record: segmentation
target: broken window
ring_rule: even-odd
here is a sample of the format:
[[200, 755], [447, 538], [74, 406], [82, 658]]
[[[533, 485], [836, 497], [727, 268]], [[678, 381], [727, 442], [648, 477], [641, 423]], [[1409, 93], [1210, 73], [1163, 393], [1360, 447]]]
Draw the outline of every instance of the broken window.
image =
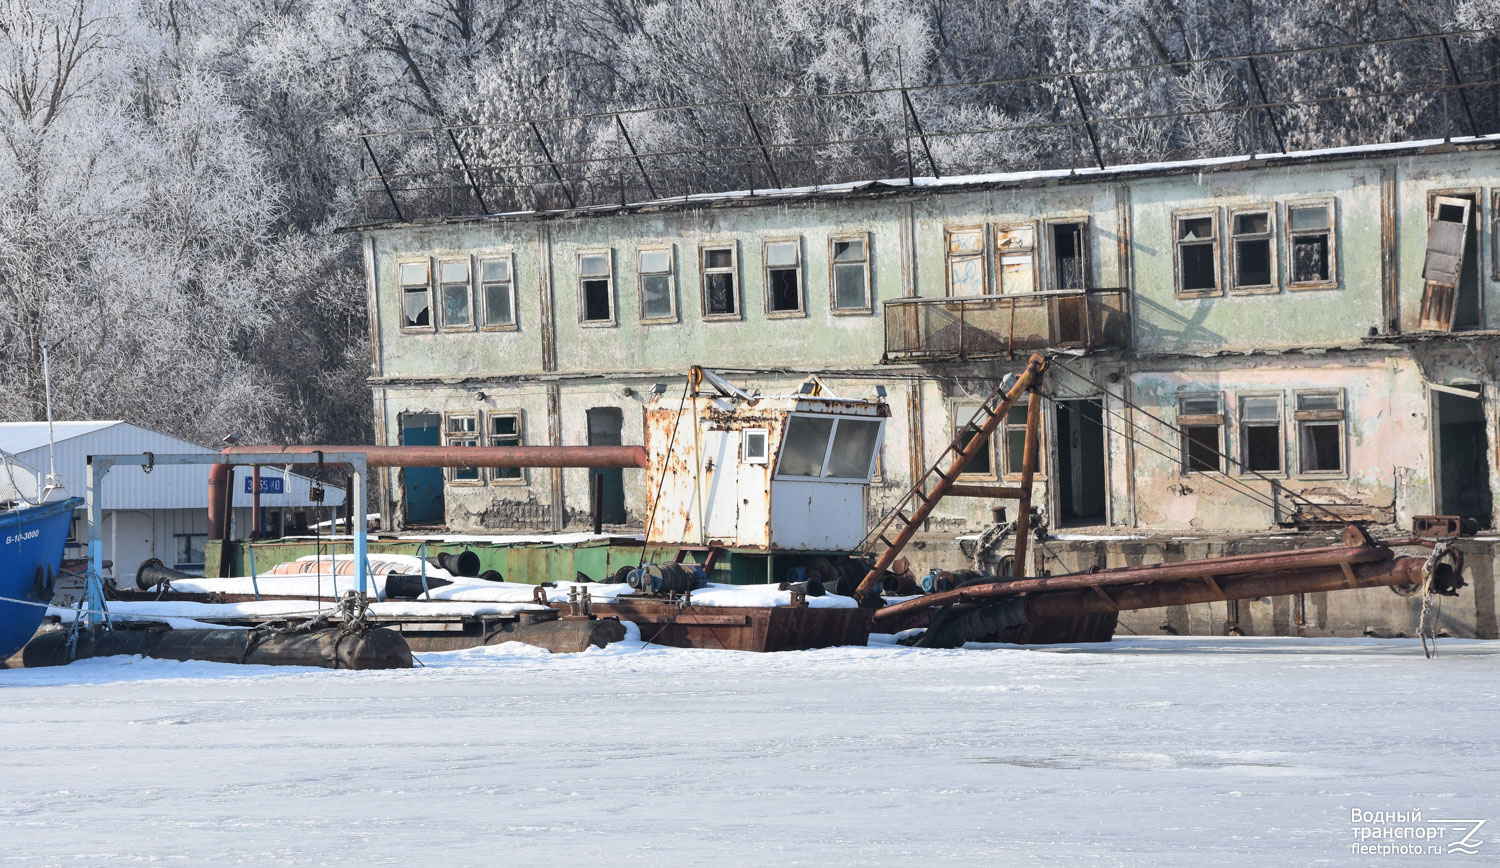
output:
[[614, 321], [611, 262], [612, 252], [582, 253], [579, 258], [580, 272], [580, 320], [586, 323], [610, 323]]
[[[447, 414], [445, 421], [444, 434], [445, 446], [474, 447], [479, 446], [478, 433], [478, 419], [476, 414]], [[476, 467], [451, 467], [446, 469], [448, 481], [462, 483], [473, 483], [480, 481], [480, 470]]]
[[869, 253], [868, 234], [848, 237], [837, 237], [830, 239], [830, 255], [832, 274], [832, 299], [834, 312], [861, 312], [870, 310], [869, 281]]
[[[964, 450], [979, 432], [968, 424], [980, 407], [976, 404], [962, 404], [953, 406], [952, 430], [959, 450]], [[986, 442], [975, 454], [963, 470], [963, 475], [994, 479], [993, 443]]]
[[[521, 421], [519, 413], [509, 414], [490, 413], [487, 417], [487, 445], [493, 447], [516, 447], [522, 445], [521, 428]], [[493, 482], [513, 482], [524, 479], [523, 469], [519, 467], [491, 467], [489, 471], [489, 479]]]
[[703, 309], [705, 318], [733, 318], [738, 316], [738, 297], [736, 248], [732, 245], [704, 247], [701, 251], [701, 273], [703, 293]]
[[1274, 236], [1274, 210], [1257, 210], [1235, 211], [1231, 216], [1233, 271], [1233, 287], [1237, 290], [1274, 290], [1276, 286]]
[[1299, 472], [1305, 474], [1341, 474], [1344, 470], [1344, 436], [1345, 420], [1342, 390], [1297, 392], [1295, 418], [1298, 430]]
[[948, 229], [946, 235], [948, 293], [951, 296], [981, 296], [987, 294], [985, 258], [985, 235], [983, 227], [967, 229]]
[[439, 263], [439, 279], [442, 319], [443, 329], [467, 329], [472, 327], [470, 280], [469, 261], [465, 260], [446, 261]]
[[485, 328], [507, 328], [516, 325], [513, 271], [512, 262], [509, 256], [479, 259], [478, 265], [483, 305], [483, 323]]
[[765, 242], [764, 257], [766, 279], [767, 311], [771, 315], [803, 312], [801, 284], [800, 241], [795, 240]]
[[1008, 294], [1036, 291], [1035, 256], [1035, 226], [1031, 223], [1002, 224], [994, 227], [997, 264], [997, 276], [1000, 294]]
[[402, 329], [430, 328], [432, 324], [430, 313], [430, 264], [427, 260], [400, 263], [398, 267], [401, 296], [402, 314]]
[[1200, 472], [1223, 472], [1223, 416], [1220, 396], [1215, 392], [1179, 396], [1177, 425], [1181, 432], [1182, 467], [1185, 471]]
[[638, 250], [638, 276], [641, 308], [640, 313], [642, 321], [666, 321], [676, 319], [673, 273], [673, 258], [671, 248], [651, 248]]
[[1334, 284], [1333, 207], [1331, 202], [1315, 203], [1292, 203], [1287, 208], [1287, 227], [1291, 262], [1290, 289], [1324, 287]]
[[1051, 288], [1056, 290], [1073, 289], [1086, 289], [1088, 280], [1086, 250], [1087, 222], [1049, 223], [1052, 260]]
[[[1030, 398], [1029, 394], [1023, 396], [1013, 404], [1006, 418], [1002, 431], [1002, 471], [1007, 476], [1018, 476], [1023, 472], [1024, 458], [1025, 430]], [[1041, 433], [1039, 425], [1038, 434], [1038, 448], [1035, 455], [1037, 466], [1033, 468], [1034, 473], [1040, 473], [1042, 460]]]
[[1178, 292], [1184, 295], [1199, 295], [1216, 293], [1219, 289], [1217, 265], [1219, 254], [1216, 213], [1196, 213], [1176, 216], [1176, 257]]
[[1280, 396], [1245, 396], [1240, 398], [1240, 462], [1243, 470], [1264, 473], [1280, 473], [1283, 469], [1282, 455], [1283, 439], [1281, 418], [1282, 400]]
[[835, 419], [802, 415], [792, 415], [788, 420], [778, 472], [785, 476], [808, 477], [821, 477]]
[[1450, 332], [1455, 326], [1474, 325], [1479, 321], [1477, 243], [1477, 231], [1472, 231], [1475, 200], [1470, 196], [1433, 196], [1430, 214], [1427, 245], [1422, 274], [1424, 285], [1420, 322], [1420, 328]]

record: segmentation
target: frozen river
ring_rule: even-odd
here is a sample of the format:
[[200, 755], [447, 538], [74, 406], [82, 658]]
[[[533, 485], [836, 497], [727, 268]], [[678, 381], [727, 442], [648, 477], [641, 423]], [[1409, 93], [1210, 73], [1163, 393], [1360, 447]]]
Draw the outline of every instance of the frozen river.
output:
[[[111, 659], [46, 670], [0, 671], [0, 730], [6, 749], [0, 784], [0, 864], [295, 863], [423, 865], [921, 865], [930, 864], [1183, 865], [1438, 864], [1500, 860], [1500, 643], [1444, 641], [1434, 661], [1412, 640], [1120, 639], [1110, 645], [920, 651], [890, 646], [771, 655], [619, 646], [582, 655], [555, 655], [517, 645], [422, 656], [427, 668], [396, 672], [350, 672]], [[1427, 826], [1432, 818], [1486, 819], [1477, 856], [1352, 855], [1361, 827]], [[1422, 810], [1419, 823], [1353, 823], [1351, 811], [1408, 812]]]

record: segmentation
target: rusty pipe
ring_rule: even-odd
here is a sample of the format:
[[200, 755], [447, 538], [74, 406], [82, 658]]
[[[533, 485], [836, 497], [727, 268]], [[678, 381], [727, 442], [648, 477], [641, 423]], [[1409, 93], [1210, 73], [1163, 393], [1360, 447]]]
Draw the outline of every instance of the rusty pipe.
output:
[[[467, 468], [490, 467], [575, 468], [646, 468], [649, 464], [647, 451], [642, 446], [525, 446], [503, 447], [417, 446], [354, 446], [344, 445], [266, 446], [243, 445], [226, 448], [224, 454], [251, 453], [267, 453], [291, 456], [312, 456], [318, 453], [353, 452], [364, 453], [368, 467], [444, 467]], [[288, 463], [316, 463], [315, 459]]]
[[230, 475], [231, 465], [223, 464], [214, 464], [209, 467], [207, 513], [208, 539], [221, 540], [224, 536], [226, 525], [224, 511], [224, 494]]

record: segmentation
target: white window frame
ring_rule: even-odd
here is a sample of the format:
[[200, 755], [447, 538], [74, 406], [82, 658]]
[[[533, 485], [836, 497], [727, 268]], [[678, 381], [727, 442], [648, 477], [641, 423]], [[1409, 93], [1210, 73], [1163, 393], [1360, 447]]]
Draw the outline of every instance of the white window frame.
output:
[[[741, 294], [739, 270], [738, 241], [706, 242], [699, 245], [700, 301], [703, 321], [740, 321], [743, 317], [743, 300]], [[731, 292], [734, 308], [733, 313], [714, 313], [709, 310], [708, 275], [728, 274], [730, 278]], [[728, 267], [708, 267], [707, 260], [709, 251], [729, 250], [732, 264]]]
[[[765, 314], [768, 318], [792, 318], [805, 317], [807, 313], [807, 299], [802, 235], [763, 239], [762, 246], [763, 282]], [[794, 309], [780, 310], [772, 310], [772, 297], [771, 272], [787, 270], [790, 268], [794, 271], [797, 281], [798, 308]], [[791, 243], [796, 251], [796, 266], [773, 266], [769, 264], [769, 249], [770, 245]]]
[[[1288, 474], [1289, 456], [1286, 440], [1286, 419], [1285, 396], [1282, 392], [1266, 391], [1237, 392], [1235, 396], [1236, 422], [1235, 431], [1237, 442], [1237, 461], [1236, 470], [1239, 475], [1285, 478]], [[1245, 418], [1245, 401], [1254, 399], [1271, 399], [1276, 402], [1277, 416], [1274, 426], [1277, 432], [1279, 470], [1249, 470], [1248, 439], [1245, 435], [1247, 427], [1271, 427], [1272, 423], [1260, 421], [1251, 423]]]
[[[479, 445], [480, 430], [479, 426], [481, 414], [475, 411], [454, 411], [443, 413], [442, 439], [445, 447], [475, 447]], [[474, 468], [477, 476], [473, 479], [458, 479], [457, 474], [461, 468], [448, 467], [444, 469], [445, 484], [456, 486], [479, 486], [484, 484], [485, 476], [483, 468]], [[473, 424], [468, 431], [454, 431], [453, 422], [467, 420]]]
[[[636, 248], [636, 278], [640, 323], [649, 325], [674, 323], [678, 321], [678, 312], [675, 245], [648, 245]], [[662, 276], [666, 276], [668, 284], [667, 295], [670, 311], [663, 315], [649, 316], [646, 309], [645, 279], [649, 276]], [[668, 263], [666, 271], [648, 272], [644, 270], [643, 255], [649, 253], [664, 253], [668, 256]]]
[[[401, 332], [416, 333], [431, 333], [437, 330], [437, 314], [433, 301], [433, 265], [430, 257], [399, 258], [396, 263], [396, 271], [398, 290], [398, 320]], [[406, 304], [407, 288], [419, 286], [415, 283], [409, 284], [403, 282], [402, 272], [405, 265], [421, 264], [426, 274], [425, 291], [429, 322], [425, 325], [409, 325], [406, 321]]]
[[[496, 442], [500, 437], [493, 432], [491, 419], [504, 418], [513, 418], [516, 426], [515, 443], [510, 445], [520, 446], [525, 445], [524, 411], [517, 409], [488, 411], [484, 414], [483, 425], [484, 446], [496, 446], [503, 445]], [[528, 484], [527, 468], [504, 468], [492, 467], [486, 468], [484, 476], [489, 485], [516, 486], [524, 486]], [[504, 477], [497, 475], [502, 471], [513, 469], [519, 472], [517, 477]]]
[[[832, 234], [828, 240], [828, 270], [830, 309], [833, 315], [842, 316], [868, 314], [873, 311], [872, 259], [871, 234], [867, 232]], [[861, 267], [863, 278], [864, 300], [863, 306], [849, 307], [841, 307], [838, 300], [837, 283], [837, 275], [840, 268], [847, 270], [856, 265]], [[857, 241], [863, 243], [863, 261], [838, 263], [835, 258], [835, 251], [837, 243], [847, 243]]]
[[[1337, 288], [1339, 284], [1338, 275], [1338, 214], [1336, 197], [1320, 197], [1290, 201], [1285, 203], [1286, 214], [1283, 223], [1286, 254], [1286, 288], [1290, 291], [1299, 291]], [[1295, 238], [1324, 234], [1328, 235], [1328, 280], [1298, 283], [1296, 276]], [[1291, 213], [1294, 209], [1322, 207], [1327, 209], [1329, 223], [1326, 229], [1314, 230], [1293, 230]]]
[[[618, 310], [615, 289], [613, 248], [600, 248], [596, 249], [579, 250], [576, 255], [575, 266], [577, 270], [578, 302], [578, 322], [581, 327], [615, 327], [618, 323]], [[607, 281], [607, 299], [610, 315], [604, 319], [587, 319], [587, 295], [585, 287], [586, 281], [601, 280]], [[591, 276], [584, 276], [583, 265], [584, 257], [604, 256], [607, 262], [607, 272], [605, 277]]]
[[[1227, 453], [1223, 393], [1205, 390], [1179, 393], [1176, 397], [1177, 405], [1176, 427], [1181, 431], [1180, 440], [1181, 457], [1178, 465], [1181, 475], [1224, 473]], [[1215, 469], [1192, 468], [1187, 428], [1215, 426], [1217, 430]], [[1215, 401], [1218, 412], [1213, 414], [1183, 414], [1183, 404], [1190, 400], [1201, 400], [1209, 398]]]
[[[475, 271], [476, 295], [477, 306], [482, 313], [479, 319], [481, 331], [515, 331], [519, 329], [519, 319], [517, 304], [515, 258], [511, 252], [496, 254], [485, 254], [476, 257]], [[509, 323], [489, 324], [489, 298], [487, 287], [491, 284], [503, 284], [507, 286], [511, 318]], [[510, 281], [484, 281], [483, 276], [484, 263], [501, 261], [506, 262]]]
[[[1176, 298], [1187, 299], [1221, 296], [1225, 285], [1224, 278], [1220, 208], [1207, 208], [1187, 209], [1171, 212], [1171, 230], [1173, 250], [1174, 293]], [[1200, 246], [1205, 244], [1210, 246], [1214, 268], [1214, 286], [1209, 288], [1184, 289], [1183, 248], [1187, 246]], [[1211, 234], [1209, 239], [1181, 239], [1182, 222], [1205, 218], [1210, 220]]]
[[[1229, 273], [1226, 285], [1230, 293], [1238, 295], [1271, 294], [1280, 292], [1278, 210], [1275, 204], [1239, 206], [1229, 210], [1227, 218]], [[1267, 241], [1269, 261], [1269, 284], [1243, 285], [1239, 284], [1239, 242]], [[1268, 222], [1267, 231], [1260, 233], [1237, 233], [1237, 219], [1240, 215], [1266, 213]]]
[[878, 423], [876, 440], [866, 472], [863, 476], [855, 477], [804, 476], [782, 474], [780, 466], [782, 455], [778, 451], [776, 469], [772, 479], [777, 480], [823, 483], [867, 483], [871, 478], [883, 446], [885, 431], [885, 419], [879, 417], [830, 414], [798, 411], [788, 414], [786, 423], [783, 427], [783, 450], [785, 445], [785, 436], [790, 427], [790, 419], [796, 416], [833, 419], [834, 424], [831, 428], [821, 467], [826, 469], [834, 447], [838, 439], [838, 426], [842, 420], [848, 420]]
[[[959, 296], [954, 292], [953, 279], [953, 266], [955, 262], [973, 259], [978, 261], [981, 281], [979, 297], [991, 295], [988, 261], [989, 243], [989, 234], [986, 224], [944, 227], [944, 259], [946, 296], [962, 298], [975, 296]], [[979, 248], [977, 252], [963, 252], [955, 253], [952, 248], [954, 235], [977, 232], [979, 236]]]
[[[439, 329], [443, 332], [470, 332], [476, 330], [476, 308], [474, 295], [475, 273], [472, 257], [438, 257], [436, 261], [436, 311], [439, 321]], [[462, 265], [465, 271], [466, 279], [462, 283], [466, 297], [467, 323], [459, 324], [451, 324], [447, 322], [445, 291], [450, 286], [459, 286], [459, 282], [443, 282], [443, 268], [449, 265]]]
[[[1292, 396], [1297, 452], [1297, 476], [1311, 478], [1343, 478], [1348, 476], [1349, 462], [1347, 438], [1347, 407], [1344, 390], [1340, 388], [1322, 389], [1300, 389], [1293, 392]], [[1331, 422], [1337, 423], [1340, 467], [1335, 470], [1306, 470], [1303, 444], [1303, 429], [1308, 424], [1327, 424]], [[1299, 410], [1300, 398], [1304, 396], [1329, 396], [1336, 396], [1338, 405], [1337, 410]]]
[[[742, 430], [742, 446], [741, 451], [742, 461], [746, 464], [754, 464], [759, 465], [768, 464], [770, 459], [769, 446], [769, 428], [748, 428]], [[757, 458], [749, 455], [749, 442], [752, 437], [760, 437], [762, 444], [762, 455]]]

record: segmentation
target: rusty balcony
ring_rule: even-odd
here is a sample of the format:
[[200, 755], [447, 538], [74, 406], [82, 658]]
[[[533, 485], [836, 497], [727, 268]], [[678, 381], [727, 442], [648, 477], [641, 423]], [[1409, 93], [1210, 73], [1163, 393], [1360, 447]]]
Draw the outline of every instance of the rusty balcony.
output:
[[884, 302], [885, 333], [883, 363], [929, 360], [953, 360], [1008, 356], [1025, 352], [1059, 348], [1124, 348], [1127, 338], [1127, 291], [1123, 288], [1052, 291], [976, 297], [907, 298]]

